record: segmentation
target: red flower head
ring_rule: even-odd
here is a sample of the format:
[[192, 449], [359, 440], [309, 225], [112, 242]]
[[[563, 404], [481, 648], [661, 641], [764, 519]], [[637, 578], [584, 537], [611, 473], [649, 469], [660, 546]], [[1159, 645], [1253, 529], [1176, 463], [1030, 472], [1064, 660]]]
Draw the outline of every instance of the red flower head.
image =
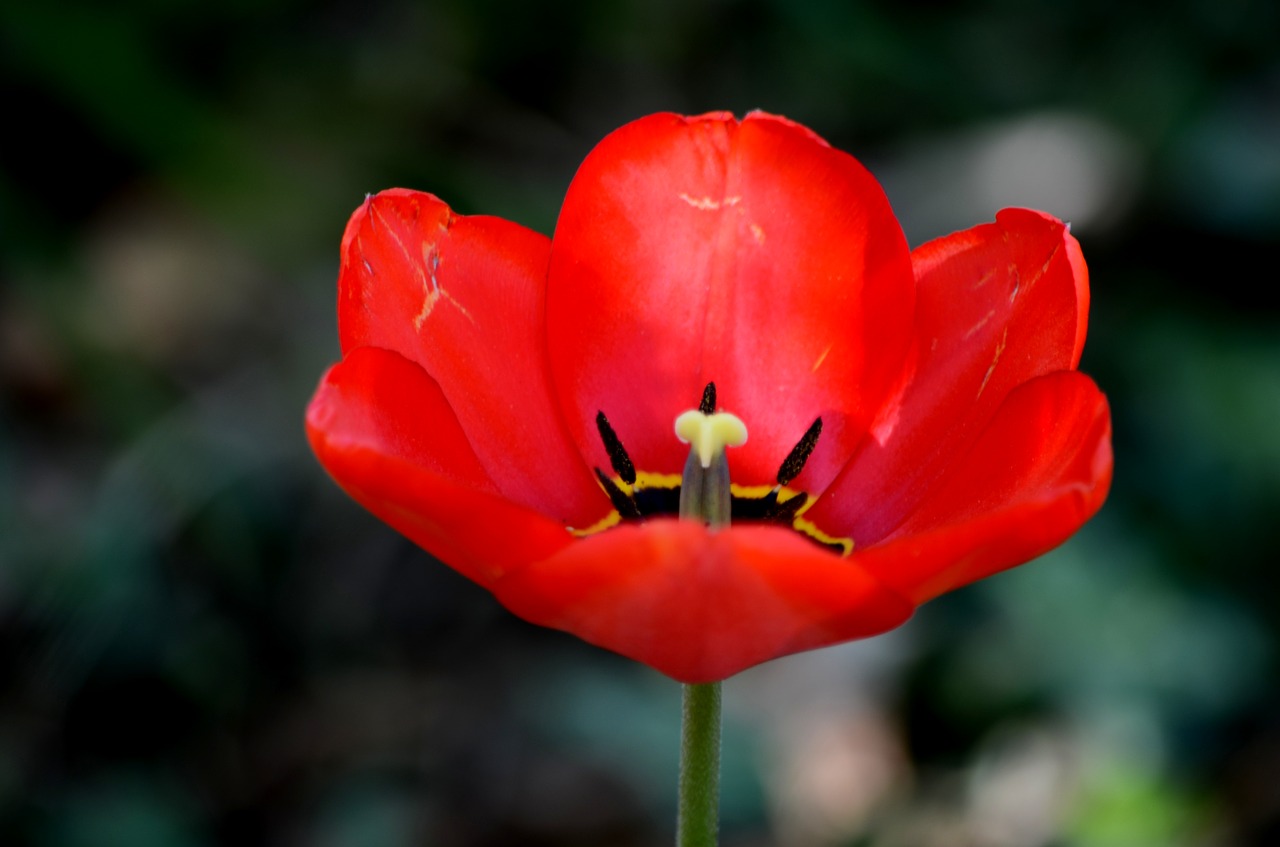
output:
[[[1061, 543], [1102, 505], [1112, 473], [1109, 408], [1094, 382], [1076, 370], [1087, 328], [1087, 271], [1078, 245], [1064, 224], [1042, 213], [1009, 208], [990, 222], [910, 250], [880, 187], [860, 164], [800, 125], [757, 112], [740, 121], [717, 112], [692, 119], [660, 113], [619, 128], [593, 150], [572, 181], [552, 240], [500, 218], [458, 216], [433, 195], [396, 189], [371, 197], [352, 215], [342, 243], [338, 311], [342, 361], [325, 374], [307, 412], [308, 437], [323, 466], [356, 500], [421, 546], [495, 594], [513, 613], [639, 660], [683, 682], [711, 682], [777, 656], [880, 633], [904, 622], [918, 603], [1025, 561]], [[709, 480], [733, 522], [729, 528], [676, 518], [682, 492]]]

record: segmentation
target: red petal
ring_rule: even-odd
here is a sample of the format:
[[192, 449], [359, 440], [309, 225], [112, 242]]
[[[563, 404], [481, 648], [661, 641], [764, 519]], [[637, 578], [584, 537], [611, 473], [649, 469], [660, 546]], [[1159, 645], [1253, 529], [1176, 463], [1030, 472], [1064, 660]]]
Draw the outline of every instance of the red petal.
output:
[[568, 436], [555, 405], [545, 364], [544, 301], [549, 242], [544, 236], [498, 218], [455, 216], [443, 202], [428, 194], [398, 189], [372, 196], [352, 217], [343, 240], [339, 293], [339, 325], [342, 350], [371, 345], [395, 351], [421, 365], [440, 385], [486, 472], [509, 499], [579, 526], [589, 525], [609, 509], [603, 495]]
[[346, 492], [382, 520], [474, 581], [488, 586], [506, 570], [530, 560], [551, 555], [574, 540], [562, 525], [500, 497], [483, 469], [438, 385], [417, 365], [392, 352], [374, 348], [354, 349], [324, 376], [307, 410], [307, 435], [320, 462]]
[[686, 450], [671, 434], [676, 415], [697, 405], [706, 381], [715, 381], [723, 408], [743, 418], [751, 435], [746, 445], [731, 454], [735, 482], [770, 483], [787, 454], [818, 415], [824, 419], [823, 435], [797, 486], [819, 491], [847, 459], [892, 386], [908, 343], [913, 281], [903, 235], [878, 184], [860, 164], [797, 124], [756, 112], [739, 123], [723, 113], [690, 118], [664, 114], [643, 118], [612, 133], [587, 157], [570, 187], [553, 240], [547, 315], [552, 369], [570, 430], [586, 456], [599, 465], [607, 462], [592, 423], [597, 411], [605, 411], [638, 467], [679, 473]]
[[1012, 391], [968, 454], [950, 470], [942, 484], [888, 540], [854, 555], [857, 563], [917, 604], [947, 591], [1034, 558], [1063, 542], [1099, 509], [1107, 494], [1112, 476], [1111, 427], [1107, 401], [1090, 378], [1071, 370], [1038, 378]]
[[806, 516], [834, 535], [851, 535], [860, 547], [869, 545], [888, 534], [926, 497], [948, 464], [964, 453], [1014, 386], [1040, 375], [1076, 366], [1083, 345], [1088, 301], [1087, 273], [1077, 243], [1060, 221], [1036, 212], [1010, 208], [999, 213], [993, 222], [925, 244], [912, 254], [917, 276], [916, 358], [904, 392], [883, 410], [872, 436]]
[[753, 665], [783, 655], [887, 631], [909, 618], [913, 606], [848, 561], [825, 551], [790, 530], [763, 526], [739, 526], [716, 534], [692, 522], [662, 520], [617, 528], [574, 544], [552, 558], [506, 574], [492, 590], [515, 613], [535, 623], [560, 629], [649, 665], [684, 683], [720, 680]]

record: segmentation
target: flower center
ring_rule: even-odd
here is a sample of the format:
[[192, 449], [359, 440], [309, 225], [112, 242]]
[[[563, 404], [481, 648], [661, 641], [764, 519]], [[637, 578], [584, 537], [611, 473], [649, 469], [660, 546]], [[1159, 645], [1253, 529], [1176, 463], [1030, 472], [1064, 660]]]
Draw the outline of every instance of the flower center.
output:
[[675, 420], [675, 437], [691, 447], [682, 475], [638, 471], [603, 411], [597, 412], [596, 425], [614, 473], [612, 477], [596, 467], [596, 477], [614, 507], [611, 513], [591, 527], [571, 532], [583, 538], [625, 522], [641, 521], [653, 517], [672, 516], [701, 521], [716, 529], [741, 521], [787, 526], [826, 548], [847, 556], [853, 549], [852, 539], [830, 536], [802, 516], [813, 501], [806, 492], [787, 487], [802, 471], [822, 432], [822, 419], [817, 417], [782, 461], [773, 485], [742, 485], [731, 483], [726, 448], [743, 445], [747, 439], [746, 423], [732, 413], [716, 411], [716, 391], [714, 383], [707, 384], [698, 408], [681, 413]]

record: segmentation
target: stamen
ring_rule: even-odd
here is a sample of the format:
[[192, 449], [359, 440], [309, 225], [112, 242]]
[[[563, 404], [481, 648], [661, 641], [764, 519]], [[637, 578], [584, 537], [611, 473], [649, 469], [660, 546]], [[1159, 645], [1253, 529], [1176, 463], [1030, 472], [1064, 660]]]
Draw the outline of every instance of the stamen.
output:
[[636, 472], [633, 464], [623, 445], [608, 421], [603, 411], [598, 411], [596, 419], [596, 425], [605, 449], [610, 459], [611, 466], [621, 479], [629, 485], [633, 485], [636, 481]]
[[813, 422], [787, 456], [780, 467], [777, 476], [777, 484], [782, 485], [788, 485], [800, 473], [815, 447], [822, 430], [822, 421], [820, 417]]
[[791, 523], [799, 511], [805, 506], [809, 498], [807, 492], [799, 492], [786, 500], [779, 503], [775, 501], [768, 511], [767, 515], [768, 519], [787, 523]]
[[641, 513], [632, 498], [598, 468], [594, 468], [596, 475], [609, 498], [614, 508], [622, 518], [638, 519], [642, 517]]
[[699, 411], [705, 415], [709, 415], [715, 412], [717, 402], [715, 382], [709, 382], [705, 387], [699, 407]]

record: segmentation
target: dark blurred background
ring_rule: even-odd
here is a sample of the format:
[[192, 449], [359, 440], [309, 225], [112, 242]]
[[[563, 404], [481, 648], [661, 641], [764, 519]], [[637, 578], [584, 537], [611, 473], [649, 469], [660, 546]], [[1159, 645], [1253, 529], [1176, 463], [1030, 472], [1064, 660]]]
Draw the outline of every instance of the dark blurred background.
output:
[[806, 123], [880, 176], [913, 244], [990, 218], [1001, 205], [1032, 205], [1071, 220], [1091, 266], [1094, 310], [1083, 366], [1109, 393], [1115, 417], [1116, 481], [1109, 504], [1079, 536], [1041, 561], [940, 599], [891, 636], [771, 663], [726, 684], [724, 844], [805, 847], [1161, 847], [1280, 844], [1280, 697], [1276, 673], [1280, 492], [1280, 5], [1262, 0], [1173, 0], [1157, 8], [1108, 0], [871, 3], [812, 0], [309, 2], [16, 1], [0, 4], [0, 845], [55, 847], [662, 845], [672, 841], [679, 687], [645, 668], [512, 618], [487, 595], [397, 537], [344, 497], [309, 456], [301, 412], [323, 368], [337, 357], [334, 280], [341, 228], [365, 193], [396, 185], [433, 190], [463, 213], [496, 213], [549, 233], [575, 166], [607, 131], [652, 110], [767, 109]]

